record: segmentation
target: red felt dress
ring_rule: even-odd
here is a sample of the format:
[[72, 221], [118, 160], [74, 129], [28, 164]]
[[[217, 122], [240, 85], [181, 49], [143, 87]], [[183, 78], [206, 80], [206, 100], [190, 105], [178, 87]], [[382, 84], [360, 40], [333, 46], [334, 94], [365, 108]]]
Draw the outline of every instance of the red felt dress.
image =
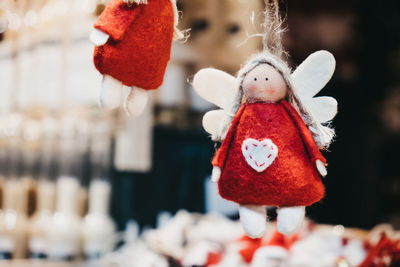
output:
[[130, 6], [121, 0], [113, 0], [105, 9], [94, 26], [96, 28], [110, 35], [110, 38], [105, 45], [96, 47], [94, 54], [94, 62], [96, 67], [102, 74], [106, 74], [111, 76], [128, 86], [134, 86], [149, 90], [158, 88], [162, 84], [166, 67], [170, 58], [171, 48], [173, 39], [174, 25], [174, 14], [172, 4], [170, 0], [148, 0], [148, 4], [133, 4]]
[[315, 166], [315, 161], [318, 159], [325, 163], [327, 162], [320, 152], [303, 120], [291, 104], [286, 101], [282, 101], [278, 103], [244, 103], [237, 113], [223, 142], [213, 159], [213, 165], [221, 168], [221, 174], [219, 182], [219, 193], [224, 198], [242, 204], [247, 204], [271, 206], [308, 206], [320, 200], [324, 195], [324, 188], [319, 174]]

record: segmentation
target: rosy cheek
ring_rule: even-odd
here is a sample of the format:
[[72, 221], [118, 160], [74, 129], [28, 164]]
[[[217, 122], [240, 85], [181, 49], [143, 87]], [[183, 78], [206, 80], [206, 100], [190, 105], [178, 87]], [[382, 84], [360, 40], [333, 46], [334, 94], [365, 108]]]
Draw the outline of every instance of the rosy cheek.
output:
[[271, 95], [275, 95], [276, 91], [273, 89], [269, 89], [268, 91], [267, 89], [267, 94]]
[[257, 86], [253, 85], [252, 85], [248, 87], [248, 91], [250, 92], [254, 92], [257, 91]]

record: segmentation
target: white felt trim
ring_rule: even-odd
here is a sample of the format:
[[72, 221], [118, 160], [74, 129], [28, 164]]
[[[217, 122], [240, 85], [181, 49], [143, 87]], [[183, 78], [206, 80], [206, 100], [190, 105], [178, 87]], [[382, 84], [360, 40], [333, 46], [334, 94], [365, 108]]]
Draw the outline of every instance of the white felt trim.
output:
[[303, 222], [305, 215], [305, 207], [303, 206], [298, 206], [296, 207], [281, 207], [278, 209], [277, 224], [277, 230], [284, 235], [288, 235], [288, 236], [292, 235], [297, 232], [300, 228]]
[[238, 84], [236, 78], [225, 72], [215, 69], [211, 68], [207, 68], [201, 70], [194, 76], [193, 85], [195, 91], [203, 98], [207, 101], [216, 105], [229, 112], [231, 109], [238, 92]]
[[278, 155], [278, 147], [269, 139], [265, 139], [261, 141], [256, 140], [251, 138], [248, 138], [242, 142], [242, 152], [244, 157], [246, 161], [252, 168], [258, 172], [262, 172], [270, 166], [274, 161]]
[[90, 39], [93, 44], [97, 46], [101, 46], [105, 44], [108, 40], [109, 39], [109, 35], [106, 33], [102, 31], [97, 29], [93, 29], [90, 35]]
[[321, 160], [316, 160], [316, 167], [321, 176], [324, 177], [327, 175], [327, 170], [324, 164]]
[[300, 65], [298, 67], [291, 76], [293, 85], [297, 93], [301, 97], [306, 97], [310, 98], [314, 96], [328, 83], [332, 76], [334, 72], [336, 63], [334, 56], [330, 52], [323, 50], [316, 52], [312, 54]]
[[252, 238], [259, 238], [265, 235], [266, 228], [266, 223], [267, 218], [266, 209], [264, 206], [248, 205], [240, 205], [239, 210], [240, 218], [243, 228], [248, 236]]

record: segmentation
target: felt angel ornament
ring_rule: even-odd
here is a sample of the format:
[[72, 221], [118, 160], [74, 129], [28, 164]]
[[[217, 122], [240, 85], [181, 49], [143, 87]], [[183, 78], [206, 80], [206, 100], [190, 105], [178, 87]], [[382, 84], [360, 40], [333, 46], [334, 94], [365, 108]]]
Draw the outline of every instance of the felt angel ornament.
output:
[[337, 114], [337, 101], [331, 97], [314, 97], [329, 81], [335, 69], [335, 59], [328, 51], [319, 51], [311, 55], [292, 73], [286, 62], [267, 50], [252, 57], [235, 78], [224, 72], [210, 68], [201, 70], [194, 76], [194, 88], [199, 95], [222, 109], [206, 113], [203, 119], [203, 125], [206, 131], [212, 135], [213, 140], [223, 141], [212, 161], [213, 167], [212, 180], [218, 182], [219, 192], [222, 197], [239, 204], [239, 213], [244, 230], [252, 238], [262, 237], [266, 230], [266, 207], [273, 206], [278, 207], [277, 228], [280, 233], [287, 235], [293, 235], [300, 227], [305, 215], [305, 207], [319, 201], [324, 195], [324, 188], [320, 176], [327, 176], [326, 161], [319, 150], [328, 147], [335, 132], [325, 124]]
[[100, 95], [100, 105], [112, 109], [118, 107], [121, 103], [123, 85], [130, 87], [131, 91], [125, 100], [124, 107], [128, 114], [139, 115], [144, 109], [147, 102], [149, 90], [157, 89], [162, 84], [167, 64], [170, 58], [171, 49], [173, 38], [182, 38], [182, 33], [176, 28], [178, 21], [178, 13], [175, 0], [113, 0], [105, 9], [94, 26], [90, 39], [96, 45], [94, 53], [94, 63], [99, 72], [103, 75], [102, 87]]

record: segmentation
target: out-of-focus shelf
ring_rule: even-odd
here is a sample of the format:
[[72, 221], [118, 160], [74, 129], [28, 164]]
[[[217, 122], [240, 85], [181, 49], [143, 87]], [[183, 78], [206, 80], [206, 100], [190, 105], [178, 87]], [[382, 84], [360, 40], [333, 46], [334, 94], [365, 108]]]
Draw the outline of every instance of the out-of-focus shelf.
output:
[[22, 260], [13, 260], [7, 261], [9, 260], [0, 261], [0, 266], [24, 267], [38, 266], [43, 267], [81, 267], [85, 266], [85, 262], [80, 261], [62, 262], [53, 261], [39, 260], [32, 260], [24, 259]]

